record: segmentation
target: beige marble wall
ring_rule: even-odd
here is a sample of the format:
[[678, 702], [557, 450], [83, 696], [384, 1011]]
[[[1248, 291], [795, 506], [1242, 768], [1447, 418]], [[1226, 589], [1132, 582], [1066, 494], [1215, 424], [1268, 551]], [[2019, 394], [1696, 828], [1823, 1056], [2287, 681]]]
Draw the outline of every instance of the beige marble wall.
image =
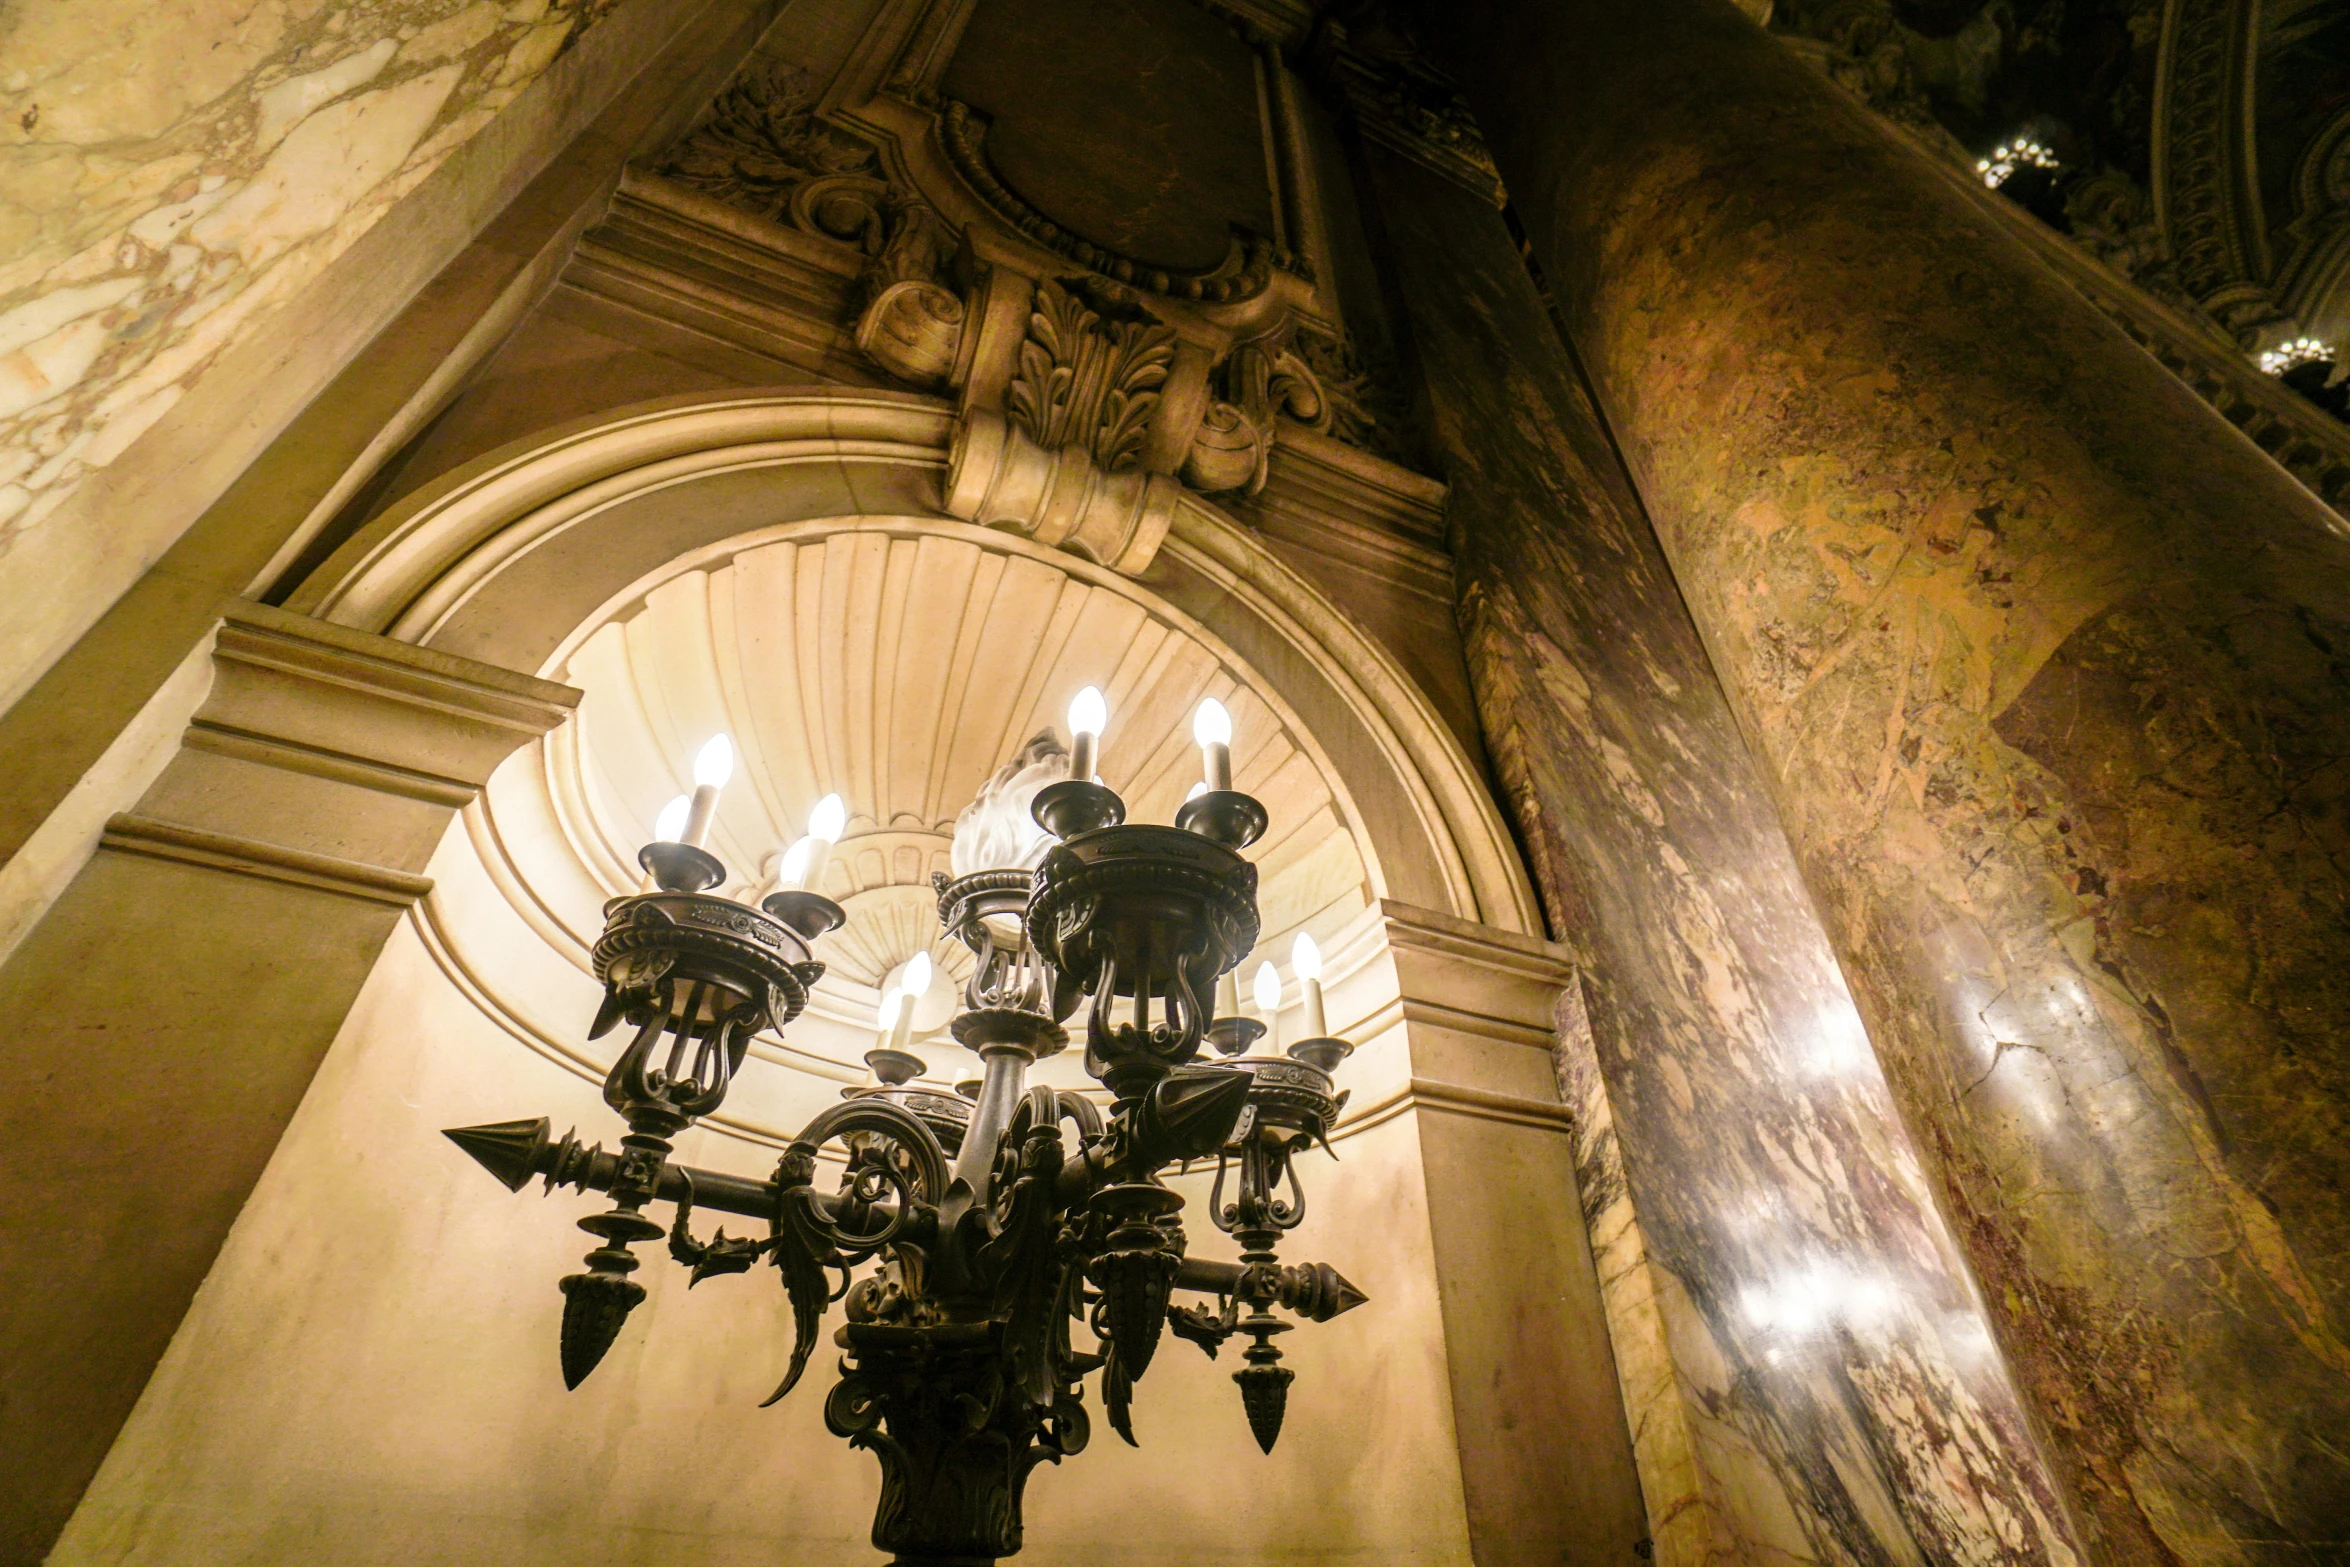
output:
[[170, 540], [140, 536], [169, 518], [127, 519], [120, 539], [67, 504], [187, 397], [203, 398], [207, 373], [231, 346], [268, 330], [274, 314], [494, 119], [614, 6], [609, 0], [371, 0], [27, 0], [0, 22], [0, 520], [0, 697], [8, 700]]

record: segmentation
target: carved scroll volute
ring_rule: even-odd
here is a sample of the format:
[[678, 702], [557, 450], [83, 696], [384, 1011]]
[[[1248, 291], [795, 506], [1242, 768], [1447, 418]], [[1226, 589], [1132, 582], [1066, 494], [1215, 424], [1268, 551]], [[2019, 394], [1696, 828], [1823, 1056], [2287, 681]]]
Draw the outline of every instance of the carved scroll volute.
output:
[[1214, 401], [1206, 409], [1181, 473], [1185, 482], [1206, 494], [1243, 490], [1252, 495], [1262, 488], [1268, 469], [1272, 431], [1254, 424], [1239, 406], [1225, 401]]
[[1185, 482], [1209, 495], [1238, 491], [1254, 496], [1264, 486], [1279, 422], [1285, 418], [1321, 433], [1331, 427], [1333, 409], [1317, 377], [1301, 356], [1271, 339], [1238, 346], [1221, 369], [1215, 381], [1221, 397], [1208, 405], [1180, 472]]
[[964, 334], [966, 312], [963, 300], [949, 289], [932, 282], [912, 279], [888, 284], [874, 298], [855, 327], [855, 346], [896, 378], [926, 390], [943, 390], [952, 383]]

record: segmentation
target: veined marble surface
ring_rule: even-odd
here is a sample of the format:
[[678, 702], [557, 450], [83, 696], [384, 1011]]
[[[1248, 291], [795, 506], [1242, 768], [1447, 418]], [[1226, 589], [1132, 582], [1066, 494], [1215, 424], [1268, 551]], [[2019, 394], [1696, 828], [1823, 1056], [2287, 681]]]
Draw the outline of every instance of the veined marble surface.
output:
[[112, 463], [192, 389], [227, 346], [255, 330], [471, 137], [611, 8], [611, 0], [366, 0], [21, 0], [0, 22], [0, 556], [19, 548], [95, 472]]
[[1396, 158], [1373, 173], [1429, 394], [1431, 440], [1446, 464], [1465, 641], [1490, 753], [1555, 929], [1585, 970], [1561, 1022], [1559, 1077], [1575, 1121], [1578, 1188], [1597, 1263], [1658, 1567], [1753, 1563], [2074, 1567], [2084, 1559], [1955, 1241], [1942, 1220], [1779, 825], [1646, 520], [1499, 217], [1484, 199]]

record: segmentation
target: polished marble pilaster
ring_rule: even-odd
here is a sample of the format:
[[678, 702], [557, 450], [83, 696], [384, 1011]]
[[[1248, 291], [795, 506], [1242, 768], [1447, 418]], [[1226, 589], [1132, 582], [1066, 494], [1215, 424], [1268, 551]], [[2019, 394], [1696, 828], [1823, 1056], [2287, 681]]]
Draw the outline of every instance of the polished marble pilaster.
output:
[[1560, 1075], [1576, 1124], [1578, 1184], [1601, 1275], [1657, 1562], [2075, 1561], [2056, 1495], [1954, 1245], [1896, 1115], [1778, 822], [1649, 528], [1491, 201], [1373, 143], [1361, 154], [1426, 390], [1430, 438], [1445, 467], [1464, 630], [1488, 751], [1533, 864], [1555, 935], [1577, 955], [1583, 982], [1561, 1018]]
[[1858, 111], [1720, 0], [1584, 0], [1569, 7], [1485, 1], [1423, 13], [1478, 115], [1694, 619], [1769, 783], [1832, 942], [2094, 1555], [2110, 1562], [2299, 1563], [2339, 1556], [2350, 1536], [2350, 1135], [2350, 882], [2342, 758], [2350, 748], [2350, 545], [2333, 515], [2086, 303], [1925, 156]]

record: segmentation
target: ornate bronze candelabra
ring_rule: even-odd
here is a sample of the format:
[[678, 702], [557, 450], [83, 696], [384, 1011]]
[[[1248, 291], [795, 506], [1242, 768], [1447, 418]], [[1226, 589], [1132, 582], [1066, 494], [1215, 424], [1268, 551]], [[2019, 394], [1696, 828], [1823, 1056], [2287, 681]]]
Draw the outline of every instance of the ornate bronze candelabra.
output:
[[[1226, 789], [1192, 799], [1174, 827], [1127, 824], [1117, 795], [1081, 778], [1037, 794], [1034, 818], [1058, 839], [1034, 871], [997, 867], [937, 881], [942, 922], [977, 959], [952, 1032], [985, 1063], [977, 1098], [968, 1103], [913, 1086], [920, 1059], [885, 1049], [871, 1056], [880, 1080], [811, 1119], [764, 1182], [675, 1164], [669, 1138], [720, 1105], [753, 1031], [788, 1025], [822, 971], [809, 946], [844, 919], [838, 906], [809, 892], [778, 892], [755, 909], [707, 893], [725, 877], [715, 857], [681, 844], [651, 844], [641, 855], [657, 890], [612, 901], [594, 962], [607, 990], [591, 1038], [626, 1020], [638, 1031], [609, 1074], [604, 1096], [629, 1124], [617, 1154], [550, 1137], [545, 1118], [447, 1132], [513, 1191], [532, 1178], [612, 1195], [613, 1209], [579, 1221], [602, 1242], [563, 1284], [562, 1374], [574, 1387], [595, 1367], [644, 1293], [630, 1247], [665, 1233], [645, 1207], [673, 1202], [668, 1248], [696, 1282], [772, 1262], [792, 1303], [796, 1338], [775, 1402], [801, 1378], [829, 1303], [842, 1302], [843, 1373], [824, 1405], [828, 1428], [878, 1456], [884, 1477], [872, 1540], [906, 1567], [976, 1567], [1019, 1551], [1023, 1486], [1034, 1465], [1081, 1452], [1091, 1431], [1082, 1381], [1098, 1369], [1108, 1422], [1132, 1444], [1132, 1393], [1168, 1327], [1213, 1355], [1235, 1333], [1252, 1340], [1235, 1377], [1255, 1439], [1272, 1450], [1293, 1376], [1271, 1339], [1292, 1326], [1275, 1308], [1323, 1322], [1365, 1298], [1327, 1265], [1282, 1266], [1276, 1244], [1305, 1214], [1292, 1156], [1328, 1133], [1341, 1103], [1328, 1074], [1350, 1047], [1326, 1038], [1217, 1066], [1198, 1063], [1203, 1039], [1236, 1056], [1262, 1031], [1242, 1018], [1211, 1019], [1215, 982], [1256, 943], [1255, 868], [1240, 854], [1266, 826], [1259, 802]], [[1243, 1245], [1239, 1264], [1190, 1258], [1169, 1166], [1218, 1159], [1211, 1220]], [[1024, 1083], [1029, 1066], [1068, 1045], [1064, 1022], [1088, 999], [1087, 1067], [1115, 1096], [1106, 1118], [1085, 1096]], [[694, 1237], [697, 1206], [764, 1221], [766, 1238]], [[836, 1142], [845, 1165], [831, 1192], [817, 1190], [820, 1155]]]

